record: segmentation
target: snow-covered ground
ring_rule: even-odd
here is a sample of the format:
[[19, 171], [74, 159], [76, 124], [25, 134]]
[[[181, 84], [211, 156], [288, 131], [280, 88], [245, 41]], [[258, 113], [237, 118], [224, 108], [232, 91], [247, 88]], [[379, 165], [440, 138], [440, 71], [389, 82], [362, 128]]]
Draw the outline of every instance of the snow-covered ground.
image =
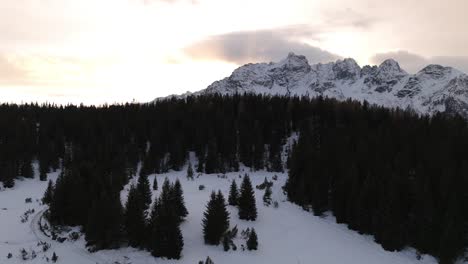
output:
[[[304, 211], [299, 207], [286, 201], [286, 198], [281, 189], [287, 178], [287, 174], [265, 172], [246, 172], [227, 173], [225, 178], [219, 178], [217, 174], [196, 176], [194, 181], [187, 180], [183, 171], [150, 176], [150, 183], [157, 176], [160, 188], [165, 177], [173, 181], [178, 177], [183, 185], [185, 200], [189, 214], [182, 226], [184, 241], [183, 258], [177, 261], [152, 258], [149, 252], [126, 248], [89, 253], [84, 246], [85, 242], [82, 237], [76, 242], [67, 241], [60, 243], [50, 240], [39, 231], [37, 225], [44, 207], [39, 203], [47, 184], [36, 179], [27, 179], [18, 181], [14, 189], [0, 191], [0, 263], [47, 263], [46, 257], [50, 258], [55, 251], [59, 258], [58, 263], [76, 264], [117, 263], [166, 263], [195, 264], [209, 256], [216, 264], [245, 263], [256, 263], [283, 264], [287, 263], [302, 264], [314, 263], [321, 264], [353, 263], [364, 264], [436, 263], [435, 259], [429, 256], [422, 256], [421, 260], [417, 260], [414, 250], [407, 250], [403, 252], [385, 252], [380, 245], [376, 244], [370, 236], [363, 236], [347, 229], [345, 225], [336, 224], [332, 216], [321, 218]], [[280, 203], [278, 208], [264, 206], [262, 201], [263, 191], [256, 189], [258, 219], [254, 222], [242, 221], [238, 219], [236, 208], [229, 206], [231, 227], [237, 225], [240, 231], [249, 227], [254, 227], [259, 237], [259, 251], [242, 251], [241, 246], [245, 241], [239, 237], [235, 242], [238, 247], [237, 251], [224, 252], [221, 245], [217, 247], [204, 245], [201, 224], [203, 213], [211, 191], [220, 189], [227, 198], [230, 182], [235, 178], [239, 186], [241, 182], [239, 174], [249, 173], [254, 185], [260, 184], [266, 176], [269, 181], [274, 175], [278, 175], [278, 180], [274, 182], [272, 200]], [[34, 250], [37, 255], [36, 259], [24, 261], [20, 258], [20, 251], [23, 247], [30, 252]], [[40, 239], [51, 244], [51, 248], [45, 253], [41, 252], [41, 247], [37, 245]], [[20, 216], [29, 209], [35, 210], [26, 223], [21, 223]], [[56, 179], [58, 173], [51, 173], [48, 178]], [[25, 199], [31, 197], [33, 203], [25, 203]], [[122, 197], [125, 198], [128, 186], [122, 192]], [[199, 191], [199, 185], [205, 185], [205, 190]], [[13, 257], [8, 259], [7, 254], [11, 252]]]

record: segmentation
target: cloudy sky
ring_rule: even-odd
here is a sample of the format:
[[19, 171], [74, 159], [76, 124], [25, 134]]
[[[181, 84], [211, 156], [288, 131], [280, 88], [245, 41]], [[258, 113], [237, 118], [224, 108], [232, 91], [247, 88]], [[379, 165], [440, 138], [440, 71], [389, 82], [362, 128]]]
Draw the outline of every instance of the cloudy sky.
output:
[[149, 101], [156, 97], [203, 89], [213, 81], [227, 76], [238, 66], [248, 62], [277, 61], [285, 57], [289, 51], [306, 55], [310, 63], [327, 62], [346, 57], [353, 57], [360, 65], [377, 64], [387, 58], [395, 58], [407, 72], [417, 72], [423, 65], [434, 63], [452, 66], [468, 73], [468, 0], [463, 0], [214, 0], [0, 0], [0, 102], [43, 102], [100, 104], [106, 102]]

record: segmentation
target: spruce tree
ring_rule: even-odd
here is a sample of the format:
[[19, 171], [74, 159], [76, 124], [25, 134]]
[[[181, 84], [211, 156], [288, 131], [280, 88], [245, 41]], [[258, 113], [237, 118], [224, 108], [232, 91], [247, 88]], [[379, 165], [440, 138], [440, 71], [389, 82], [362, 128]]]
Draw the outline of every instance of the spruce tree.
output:
[[270, 185], [267, 185], [265, 191], [264, 195], [263, 196], [263, 201], [265, 206], [267, 206], [271, 205], [271, 197], [272, 193]]
[[152, 187], [154, 191], [158, 190], [158, 185], [157, 178], [155, 175], [153, 182], [153, 186]]
[[235, 180], [233, 180], [231, 184], [229, 194], [228, 201], [229, 205], [236, 206], [238, 205], [238, 201], [239, 195], [237, 185]]
[[188, 214], [188, 212], [185, 205], [182, 187], [179, 180], [177, 179], [171, 189], [171, 198], [172, 204], [175, 208], [176, 212], [179, 217], [179, 220], [182, 221]]
[[211, 194], [210, 199], [206, 207], [206, 211], [204, 213], [204, 217], [202, 221], [204, 240], [205, 244], [214, 245], [218, 245], [219, 243], [219, 239], [217, 229], [217, 225], [216, 220], [217, 222], [216, 199], [216, 193], [213, 191]]
[[210, 199], [206, 207], [206, 211], [204, 213], [204, 218], [202, 222], [204, 237], [205, 244], [214, 245], [219, 245], [222, 237], [226, 231], [229, 227], [229, 213], [226, 208], [225, 200], [221, 192], [219, 190], [218, 194], [212, 192]]
[[53, 263], [56, 263], [58, 259], [58, 257], [54, 251], [51, 259]]
[[161, 194], [152, 211], [150, 223], [150, 239], [148, 247], [154, 257], [165, 257], [171, 259], [179, 259], [184, 245], [182, 234], [180, 228], [180, 219], [175, 206], [171, 197], [171, 187], [167, 177], [164, 182]]
[[243, 179], [243, 180], [240, 191], [240, 195], [238, 201], [239, 213], [238, 211], [239, 217], [239, 218], [244, 220], [255, 221], [257, 217], [257, 212], [254, 192], [249, 176], [246, 174]]
[[28, 178], [34, 178], [34, 174], [32, 166], [32, 164], [31, 160], [27, 160], [25, 161], [24, 161], [21, 167], [21, 173], [23, 177]]
[[254, 228], [251, 229], [246, 245], [247, 243], [247, 249], [250, 250], [257, 250], [258, 248], [258, 238]]
[[1, 176], [5, 177], [3, 179], [3, 186], [6, 188], [13, 188], [15, 184], [15, 178], [16, 176], [12, 164], [7, 164], [5, 170], [4, 175]]
[[145, 242], [146, 230], [145, 212], [141, 200], [142, 199], [135, 186], [131, 184], [130, 190], [128, 194], [128, 198], [125, 206], [124, 225], [128, 240], [130, 246], [135, 247], [143, 247]]
[[194, 173], [192, 165], [190, 161], [189, 160], [187, 171], [187, 179], [192, 180], [194, 179]]
[[47, 188], [42, 199], [42, 203], [45, 204], [50, 204], [52, 202], [54, 193], [54, 186], [52, 180], [49, 180]]
[[229, 235], [226, 232], [223, 236], [222, 241], [224, 251], [229, 251], [230, 247], [230, 241], [231, 243]]
[[85, 228], [85, 236], [88, 245], [92, 246], [96, 249], [110, 249], [118, 247], [122, 237], [122, 208], [119, 195], [118, 193], [114, 194], [103, 193], [93, 202], [88, 215], [88, 221]]
[[138, 181], [136, 188], [141, 198], [141, 201], [143, 205], [144, 210], [147, 210], [149, 207], [151, 203], [152, 199], [152, 195], [150, 187], [149, 180], [147, 176], [139, 176]]

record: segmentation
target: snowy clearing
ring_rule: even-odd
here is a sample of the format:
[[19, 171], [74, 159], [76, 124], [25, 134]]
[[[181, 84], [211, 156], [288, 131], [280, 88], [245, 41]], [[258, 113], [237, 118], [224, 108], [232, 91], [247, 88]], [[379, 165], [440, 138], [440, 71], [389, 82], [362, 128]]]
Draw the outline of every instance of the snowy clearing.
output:
[[[51, 258], [53, 251], [59, 256], [57, 263], [83, 264], [108, 263], [166, 263], [195, 264], [209, 256], [217, 264], [244, 263], [301, 263], [333, 264], [342, 263], [379, 263], [383, 264], [418, 263], [438, 263], [435, 259], [429, 256], [422, 256], [418, 261], [414, 250], [407, 250], [403, 252], [388, 252], [374, 242], [372, 237], [360, 235], [356, 232], [348, 230], [345, 225], [336, 224], [332, 215], [324, 218], [317, 217], [295, 205], [287, 202], [281, 188], [287, 179], [287, 173], [251, 172], [246, 171], [227, 173], [225, 179], [216, 175], [196, 174], [194, 181], [187, 180], [185, 170], [150, 176], [150, 183], [156, 176], [160, 187], [166, 176], [172, 182], [178, 177], [183, 186], [185, 200], [189, 215], [181, 227], [184, 239], [183, 257], [179, 261], [156, 259], [147, 252], [132, 248], [123, 248], [116, 250], [107, 250], [91, 253], [86, 250], [83, 235], [76, 242], [68, 241], [61, 243], [53, 241], [38, 230], [38, 223], [45, 208], [39, 202], [48, 183], [33, 179], [18, 180], [14, 188], [0, 191], [0, 263], [47, 263], [47, 258]], [[278, 180], [274, 181], [272, 200], [279, 202], [279, 208], [263, 206], [262, 198], [264, 191], [256, 189], [258, 219], [254, 222], [239, 220], [236, 207], [228, 206], [231, 228], [237, 225], [240, 233], [243, 229], [254, 227], [259, 237], [259, 251], [242, 251], [241, 246], [245, 241], [239, 237], [235, 240], [237, 251], [224, 252], [221, 244], [217, 247], [204, 245], [201, 223], [206, 204], [212, 190], [221, 190], [227, 196], [232, 179], [236, 179], [237, 184], [242, 183], [239, 175], [249, 173], [254, 186], [263, 182], [265, 177], [271, 181], [274, 175], [278, 175]], [[22, 260], [20, 251], [23, 247], [30, 255], [33, 249], [37, 255], [34, 259]], [[35, 209], [25, 223], [21, 223], [20, 218], [28, 209]], [[42, 246], [38, 245], [39, 240], [50, 243], [51, 247], [47, 252], [42, 252]], [[49, 173], [49, 179], [56, 179], [59, 173]], [[121, 194], [124, 201], [128, 188], [127, 184]], [[32, 203], [26, 203], [25, 198], [32, 198]], [[205, 190], [199, 190], [199, 185], [205, 185]], [[12, 257], [7, 259], [8, 253], [12, 253]], [[79, 229], [73, 227], [72, 232]], [[159, 194], [160, 189], [153, 194]]]

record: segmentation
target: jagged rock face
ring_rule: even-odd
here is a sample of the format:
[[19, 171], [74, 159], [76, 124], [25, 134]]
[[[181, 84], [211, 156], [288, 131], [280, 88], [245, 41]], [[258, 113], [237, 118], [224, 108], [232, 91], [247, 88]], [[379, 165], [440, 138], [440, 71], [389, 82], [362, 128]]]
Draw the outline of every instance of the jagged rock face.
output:
[[409, 74], [403, 70], [395, 60], [389, 59], [378, 66], [366, 66], [362, 68], [352, 59], [339, 60], [331, 63], [310, 65], [305, 57], [291, 53], [285, 59], [277, 63], [269, 63], [247, 64], [238, 68], [227, 78], [215, 82], [204, 90], [194, 93], [199, 94], [219, 93], [224, 94], [245, 93], [255, 93], [272, 95], [303, 96], [316, 96], [320, 95], [345, 100], [349, 98], [394, 108], [399, 107], [405, 109], [409, 108], [421, 114], [433, 114], [437, 112], [458, 113], [468, 118], [468, 76], [455, 69], [438, 65], [428, 65], [416, 74]]

